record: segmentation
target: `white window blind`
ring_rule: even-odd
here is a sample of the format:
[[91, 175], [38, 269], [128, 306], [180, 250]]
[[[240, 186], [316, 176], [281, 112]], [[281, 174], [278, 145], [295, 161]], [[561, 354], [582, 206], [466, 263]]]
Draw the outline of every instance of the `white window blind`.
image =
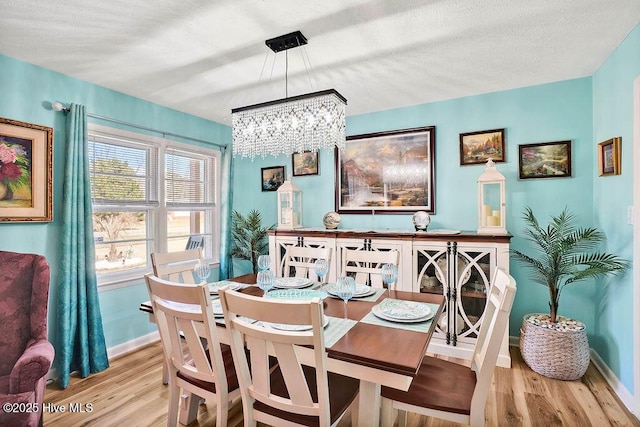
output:
[[94, 205], [158, 206], [157, 178], [158, 174], [157, 167], [158, 150], [155, 146], [104, 134], [89, 133], [88, 147], [91, 181], [91, 192]]
[[167, 206], [203, 207], [214, 206], [214, 182], [213, 177], [209, 175], [214, 173], [214, 159], [210, 157], [167, 148], [165, 156], [165, 194]]

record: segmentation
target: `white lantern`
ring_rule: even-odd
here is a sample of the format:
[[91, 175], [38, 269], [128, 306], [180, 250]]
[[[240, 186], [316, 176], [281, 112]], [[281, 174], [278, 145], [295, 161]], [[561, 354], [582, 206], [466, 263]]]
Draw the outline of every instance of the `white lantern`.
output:
[[278, 213], [278, 221], [277, 228], [290, 230], [302, 227], [302, 192], [293, 182], [291, 178], [289, 178], [277, 189]]
[[507, 234], [505, 213], [506, 209], [505, 198], [505, 178], [497, 169], [492, 159], [488, 159], [484, 172], [478, 177], [478, 234]]

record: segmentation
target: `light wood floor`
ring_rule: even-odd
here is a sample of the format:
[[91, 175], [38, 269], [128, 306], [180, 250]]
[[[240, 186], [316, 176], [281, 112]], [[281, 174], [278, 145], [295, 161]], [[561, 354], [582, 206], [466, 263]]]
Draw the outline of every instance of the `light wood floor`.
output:
[[[640, 426], [640, 422], [629, 412], [613, 393], [597, 370], [591, 365], [581, 381], [566, 382], [548, 379], [531, 371], [522, 360], [518, 348], [511, 347], [512, 369], [497, 368], [485, 415], [487, 426]], [[110, 369], [83, 379], [73, 376], [67, 389], [62, 390], [56, 385], [49, 385], [45, 393], [45, 402], [50, 409], [64, 407], [65, 413], [44, 412], [44, 426], [166, 426], [168, 390], [161, 382], [161, 348], [159, 342], [112, 360]], [[215, 409], [212, 404], [200, 405], [198, 420], [191, 426], [215, 426]], [[408, 426], [454, 426], [458, 425], [412, 414], [408, 415]], [[231, 411], [229, 425], [242, 425], [241, 405], [237, 404]], [[71, 404], [92, 405], [92, 412], [70, 412]], [[343, 418], [340, 427], [348, 427], [349, 416]]]

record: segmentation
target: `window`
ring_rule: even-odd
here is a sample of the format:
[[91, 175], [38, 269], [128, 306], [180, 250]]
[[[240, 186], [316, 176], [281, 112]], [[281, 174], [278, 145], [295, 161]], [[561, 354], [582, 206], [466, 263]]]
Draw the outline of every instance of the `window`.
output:
[[219, 151], [179, 143], [160, 138], [137, 134], [90, 124], [89, 131], [89, 153], [96, 263], [99, 285], [135, 279], [139, 280], [142, 274], [150, 269], [150, 253], [184, 250], [189, 239], [202, 240], [205, 256], [215, 262], [219, 259], [218, 167], [220, 159]]

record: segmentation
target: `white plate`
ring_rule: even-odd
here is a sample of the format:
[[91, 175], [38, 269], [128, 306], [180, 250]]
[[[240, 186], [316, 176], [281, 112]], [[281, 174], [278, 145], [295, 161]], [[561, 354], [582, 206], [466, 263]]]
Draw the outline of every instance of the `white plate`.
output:
[[[437, 278], [440, 282], [444, 284], [447, 280], [442, 277], [443, 274], [446, 279], [448, 269], [446, 256], [442, 256], [437, 262], [438, 265], [442, 271], [442, 275], [437, 268], [435, 272]], [[468, 263], [467, 259], [460, 255], [458, 255], [458, 277], [463, 269], [467, 267]], [[470, 278], [471, 274], [471, 269], [468, 269], [464, 275], [461, 279], [463, 285], [467, 283]]]
[[218, 299], [214, 299], [216, 300], [212, 300], [212, 306], [214, 317], [223, 317], [223, 311], [220, 300]]
[[387, 317], [400, 320], [412, 320], [426, 318], [431, 312], [429, 306], [423, 303], [393, 299], [387, 299], [376, 306], [379, 313], [381, 313]]
[[285, 289], [295, 289], [304, 288], [309, 286], [313, 283], [308, 278], [286, 277], [277, 277], [274, 282], [276, 288]]
[[379, 305], [375, 305], [377, 306], [372, 307], [372, 313], [377, 317], [381, 319], [393, 322], [402, 323], [417, 323], [426, 321], [432, 318], [435, 314], [435, 312], [430, 311], [430, 313], [425, 316], [420, 318], [410, 319], [401, 319], [390, 317], [386, 315], [380, 310]]
[[[356, 283], [356, 286], [353, 298], [365, 297], [374, 294], [376, 290], [373, 288], [364, 284]], [[335, 284], [327, 284], [324, 289], [332, 296], [339, 298], [335, 288]]]
[[229, 289], [234, 290], [240, 289], [243, 285], [241, 283], [224, 280], [223, 281], [213, 282], [214, 283], [209, 283], [209, 290], [210, 294], [218, 294], [218, 289], [223, 288], [221, 287], [227, 286]]
[[[307, 331], [312, 329], [312, 325], [303, 325], [281, 324], [262, 322], [271, 328], [275, 329], [287, 331]], [[325, 315], [323, 321], [323, 327], [327, 326], [329, 322], [329, 318]]]

